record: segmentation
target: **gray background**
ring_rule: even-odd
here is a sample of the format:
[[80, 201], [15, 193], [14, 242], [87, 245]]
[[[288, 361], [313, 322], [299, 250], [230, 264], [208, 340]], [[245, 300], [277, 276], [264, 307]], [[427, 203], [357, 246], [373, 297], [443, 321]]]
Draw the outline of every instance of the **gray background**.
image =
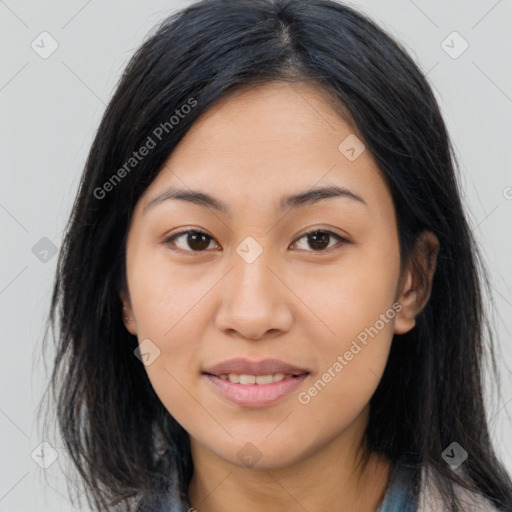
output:
[[[63, 447], [55, 446], [60, 458], [44, 471], [30, 456], [43, 440], [34, 415], [47, 380], [40, 354], [41, 337], [57, 258], [50, 252], [53, 245], [58, 248], [94, 132], [119, 76], [127, 62], [149, 30], [166, 15], [192, 2], [182, 1], [60, 0], [47, 2], [0, 0], [2, 63], [0, 70], [1, 144], [0, 229], [2, 240], [0, 276], [0, 307], [2, 338], [0, 405], [0, 512], [71, 510], [67, 497]], [[511, 269], [512, 157], [512, 71], [511, 0], [435, 0], [371, 0], [351, 2], [403, 42], [423, 70], [427, 71], [455, 144], [462, 171], [461, 184], [470, 222], [484, 253], [492, 278], [496, 328], [499, 335], [503, 397], [490, 403], [491, 430], [500, 456], [512, 472], [512, 380], [505, 365], [512, 366], [511, 328], [512, 308]], [[44, 60], [30, 45], [39, 43], [39, 52], [51, 50], [49, 38], [40, 43], [44, 30], [59, 43], [57, 50]], [[457, 31], [470, 46], [459, 56], [465, 42], [451, 33]]]

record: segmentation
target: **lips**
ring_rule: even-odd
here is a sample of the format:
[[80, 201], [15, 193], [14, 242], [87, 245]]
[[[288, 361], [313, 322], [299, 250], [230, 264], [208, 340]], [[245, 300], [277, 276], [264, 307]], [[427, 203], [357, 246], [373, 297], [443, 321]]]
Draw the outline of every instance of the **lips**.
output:
[[204, 374], [205, 381], [212, 391], [230, 403], [245, 408], [259, 408], [273, 405], [289, 397], [299, 390], [299, 389], [309, 377], [308, 373], [297, 376], [289, 376], [282, 380], [262, 385], [258, 384], [248, 385], [232, 382], [210, 374]]
[[283, 361], [275, 359], [267, 359], [259, 361], [251, 361], [247, 359], [239, 358], [228, 360], [203, 369], [203, 373], [209, 374], [215, 376], [234, 374], [239, 375], [252, 375], [256, 376], [277, 374], [290, 375], [301, 375], [310, 373], [307, 369], [287, 363]]
[[253, 408], [269, 406], [291, 395], [309, 378], [310, 372], [306, 369], [280, 360], [270, 359], [259, 361], [253, 361], [239, 358], [222, 362], [204, 369], [203, 374], [208, 385], [219, 395], [230, 402], [242, 407]]

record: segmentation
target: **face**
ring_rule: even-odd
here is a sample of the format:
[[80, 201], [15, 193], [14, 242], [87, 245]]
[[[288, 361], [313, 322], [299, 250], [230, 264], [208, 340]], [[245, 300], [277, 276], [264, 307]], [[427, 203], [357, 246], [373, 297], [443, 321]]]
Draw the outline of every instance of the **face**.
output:
[[[152, 386], [167, 410], [190, 435], [192, 444], [241, 467], [247, 454], [258, 467], [280, 467], [304, 459], [337, 439], [355, 439], [367, 420], [368, 403], [385, 369], [393, 334], [408, 331], [414, 324], [400, 309], [401, 280], [398, 236], [393, 200], [369, 151], [363, 149], [350, 126], [332, 108], [321, 91], [308, 84], [273, 83], [251, 88], [215, 106], [198, 120], [176, 148], [167, 163], [137, 203], [128, 234], [126, 254], [128, 295], [122, 295], [128, 318], [127, 327], [149, 355], [145, 367]], [[169, 189], [204, 194], [200, 199], [170, 197]], [[332, 192], [293, 200], [285, 199], [322, 188]], [[206, 194], [215, 201], [207, 204]]]

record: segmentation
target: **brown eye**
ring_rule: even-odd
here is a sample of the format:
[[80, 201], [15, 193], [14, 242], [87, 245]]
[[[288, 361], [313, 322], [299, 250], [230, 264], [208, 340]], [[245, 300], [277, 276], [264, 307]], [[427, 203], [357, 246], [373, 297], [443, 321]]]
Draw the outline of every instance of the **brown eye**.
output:
[[337, 234], [330, 231], [324, 230], [316, 230], [305, 234], [294, 244], [297, 245], [301, 239], [307, 239], [306, 245], [313, 250], [309, 252], [324, 252], [329, 249], [334, 245], [329, 245], [333, 238], [337, 240], [339, 244], [340, 243], [349, 243], [349, 241]]
[[324, 250], [329, 246], [329, 242], [331, 237], [328, 233], [322, 232], [317, 232], [312, 234], [308, 235], [308, 242], [310, 247], [315, 250]]
[[[184, 251], [191, 252], [203, 252], [208, 248], [213, 238], [203, 232], [195, 230], [188, 230], [175, 234], [165, 241], [164, 243], [170, 243], [175, 246]], [[175, 241], [180, 240], [181, 245]]]

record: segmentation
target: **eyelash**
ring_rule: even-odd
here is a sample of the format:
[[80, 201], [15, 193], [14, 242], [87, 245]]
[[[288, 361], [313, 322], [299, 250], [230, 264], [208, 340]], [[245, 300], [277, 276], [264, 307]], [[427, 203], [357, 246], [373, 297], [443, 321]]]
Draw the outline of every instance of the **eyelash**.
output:
[[[307, 237], [309, 235], [321, 233], [337, 239], [342, 245], [351, 243], [349, 240], [327, 229], [315, 229], [305, 233], [292, 244], [295, 245], [300, 240]], [[191, 229], [186, 230], [174, 234], [162, 242], [165, 245], [170, 245], [175, 246], [174, 241], [181, 236], [192, 233], [197, 234], [204, 235], [214, 241], [214, 238], [201, 230]], [[326, 253], [330, 253], [334, 246], [329, 248], [315, 251], [313, 250], [305, 251], [317, 254]], [[200, 255], [206, 252], [206, 250], [200, 251], [177, 249], [171, 249], [174, 250], [184, 252], [193, 253]]]

